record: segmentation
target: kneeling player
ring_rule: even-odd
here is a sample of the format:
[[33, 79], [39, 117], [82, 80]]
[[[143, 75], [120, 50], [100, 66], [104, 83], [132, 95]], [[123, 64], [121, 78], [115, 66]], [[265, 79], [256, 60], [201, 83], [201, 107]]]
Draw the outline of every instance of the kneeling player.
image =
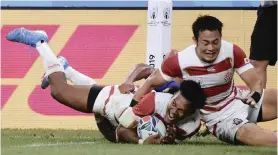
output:
[[[103, 87], [94, 85], [90, 88], [86, 87], [78, 87], [67, 84], [65, 77], [64, 78], [65, 71], [60, 62], [52, 52], [47, 43], [48, 38], [44, 32], [34, 31], [29, 31], [22, 28], [20, 29], [16, 29], [10, 32], [7, 37], [8, 40], [16, 42], [20, 42], [35, 47], [43, 58], [45, 70], [48, 77], [51, 88], [51, 96], [59, 102], [78, 111], [89, 113], [95, 113], [103, 116], [109, 120], [116, 128], [119, 124], [119, 119], [124, 121], [121, 122], [126, 125], [128, 124], [122, 115], [128, 112], [133, 116], [135, 122], [139, 120], [143, 116], [153, 114], [158, 114], [165, 123], [166, 124], [175, 124], [178, 129], [177, 137], [180, 139], [185, 138], [200, 127], [200, 123], [199, 114], [197, 110], [203, 107], [205, 103], [205, 96], [199, 84], [192, 81], [183, 81], [179, 90], [173, 95], [165, 93], [161, 93], [153, 92], [143, 97], [139, 104], [130, 109], [129, 106], [134, 94], [131, 93], [123, 94], [126, 93], [125, 87], [131, 90], [129, 84], [123, 84], [119, 86], [107, 86]], [[134, 139], [127, 137], [120, 136], [120, 140], [123, 140], [127, 142], [137, 142], [138, 139]], [[144, 143], [160, 143], [163, 139], [160, 141], [153, 141], [150, 139], [146, 139]], [[165, 136], [164, 140], [170, 138]]]

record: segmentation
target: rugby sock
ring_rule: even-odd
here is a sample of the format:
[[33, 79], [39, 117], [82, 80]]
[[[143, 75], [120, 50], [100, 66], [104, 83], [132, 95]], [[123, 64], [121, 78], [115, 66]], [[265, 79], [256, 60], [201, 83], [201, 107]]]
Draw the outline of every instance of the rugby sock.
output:
[[93, 85], [97, 83], [91, 78], [79, 72], [70, 66], [65, 69], [66, 78], [71, 81], [74, 85]]
[[39, 42], [36, 44], [36, 48], [40, 55], [41, 56], [43, 57], [44, 67], [46, 75], [47, 76], [55, 72], [64, 72], [64, 69], [59, 61], [50, 48], [46, 42]]

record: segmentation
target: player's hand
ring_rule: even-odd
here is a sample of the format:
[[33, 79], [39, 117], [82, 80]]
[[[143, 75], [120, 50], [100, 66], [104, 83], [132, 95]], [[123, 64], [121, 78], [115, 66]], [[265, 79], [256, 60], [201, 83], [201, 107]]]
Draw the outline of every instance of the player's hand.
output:
[[153, 135], [149, 137], [144, 140], [143, 144], [161, 144], [162, 143], [162, 139], [159, 134], [155, 134], [157, 135]]
[[119, 88], [118, 86], [120, 92], [123, 94], [127, 94], [131, 92], [134, 92], [135, 87], [134, 84], [130, 83], [124, 83], [120, 85], [119, 84]]
[[258, 108], [257, 105], [257, 101], [258, 103], [260, 99], [260, 95], [257, 91], [257, 95], [256, 92], [253, 92], [251, 93], [246, 97], [236, 97], [236, 98], [241, 100], [243, 103], [248, 105], [253, 108]]
[[166, 134], [162, 139], [162, 143], [165, 144], [173, 144], [175, 142], [176, 134], [176, 126], [174, 125], [167, 125], [166, 130]]

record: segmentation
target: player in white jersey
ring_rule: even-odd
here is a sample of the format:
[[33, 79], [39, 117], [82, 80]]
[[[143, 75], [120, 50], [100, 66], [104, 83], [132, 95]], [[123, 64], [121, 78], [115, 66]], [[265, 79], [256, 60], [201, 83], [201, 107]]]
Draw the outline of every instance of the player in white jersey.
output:
[[[142, 99], [137, 105], [130, 109], [130, 104], [134, 94], [129, 91], [134, 90], [134, 85], [129, 83], [125, 83], [119, 86], [99, 86], [95, 84], [91, 87], [74, 86], [67, 84], [64, 74], [67, 74], [63, 66], [53, 53], [47, 43], [48, 39], [46, 33], [42, 31], [30, 31], [23, 28], [18, 28], [8, 33], [7, 38], [9, 41], [20, 42], [35, 47], [44, 60], [45, 73], [49, 80], [52, 97], [59, 102], [80, 112], [93, 113], [104, 116], [107, 119], [116, 127], [119, 125], [119, 120], [123, 125], [120, 131], [125, 131], [131, 134], [137, 133], [124, 127], [127, 123], [127, 113], [131, 114], [134, 119], [131, 123], [134, 125], [143, 116], [154, 114], [161, 117], [165, 124], [170, 125], [174, 125], [177, 129], [176, 134], [168, 133], [172, 136], [157, 138], [150, 137], [143, 142], [146, 143], [162, 143], [160, 142], [173, 143], [174, 138], [183, 139], [190, 136], [200, 128], [200, 121], [198, 109], [202, 108], [205, 103], [205, 95], [199, 84], [191, 80], [183, 81], [179, 89], [174, 95], [165, 93], [154, 92], [146, 95]], [[132, 136], [126, 136], [123, 132], [119, 132], [119, 140], [123, 140], [126, 142], [139, 142], [139, 137], [134, 135]], [[68, 78], [70, 75], [66, 75]]]
[[[134, 95], [133, 102], [136, 102], [143, 95], [148, 92], [150, 88], [164, 83], [170, 80], [174, 77], [179, 77], [185, 79], [190, 79], [199, 83], [205, 92], [207, 99], [207, 104], [201, 111], [201, 116], [207, 127], [211, 133], [221, 140], [230, 143], [242, 143], [252, 145], [277, 145], [277, 134], [274, 132], [263, 130], [254, 123], [259, 122], [272, 120], [277, 118], [277, 99], [275, 98], [276, 102], [265, 102], [262, 84], [258, 77], [254, 68], [250, 63], [242, 49], [236, 45], [222, 40], [222, 24], [217, 18], [208, 15], [198, 17], [192, 26], [194, 36], [193, 38], [196, 44], [166, 58], [160, 69], [156, 70], [145, 82]], [[234, 79], [233, 81], [234, 72], [236, 72], [247, 85], [252, 92], [245, 98], [236, 98], [238, 92], [238, 88], [234, 86]], [[275, 97], [278, 89], [273, 89], [272, 93]]]

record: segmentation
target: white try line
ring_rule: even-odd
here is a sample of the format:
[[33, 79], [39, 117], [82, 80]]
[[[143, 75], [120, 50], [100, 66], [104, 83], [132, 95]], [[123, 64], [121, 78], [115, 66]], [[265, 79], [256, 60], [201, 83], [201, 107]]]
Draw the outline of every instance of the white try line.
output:
[[12, 147], [21, 148], [25, 148], [38, 147], [42, 147], [57, 146], [61, 146], [76, 145], [85, 145], [92, 144], [96, 144], [96, 142], [69, 142], [67, 143], [40, 143], [28, 144], [24, 145], [10, 146]]

